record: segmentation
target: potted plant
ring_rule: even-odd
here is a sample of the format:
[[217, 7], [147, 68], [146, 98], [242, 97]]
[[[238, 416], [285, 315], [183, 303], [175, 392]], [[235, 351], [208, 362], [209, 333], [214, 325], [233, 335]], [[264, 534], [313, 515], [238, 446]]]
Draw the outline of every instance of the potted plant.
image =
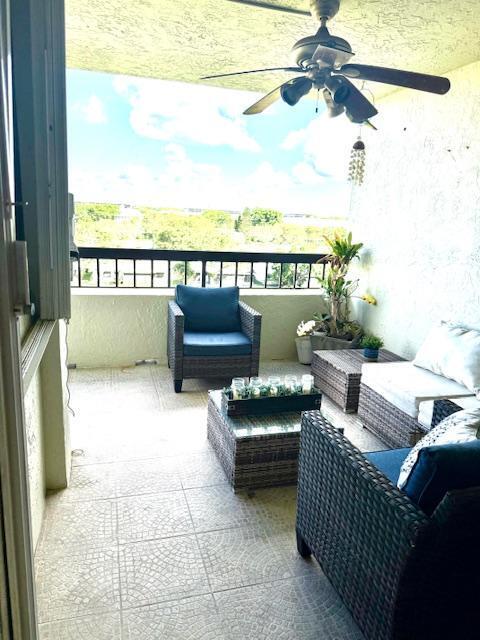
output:
[[376, 300], [372, 295], [353, 296], [358, 286], [358, 279], [349, 279], [348, 274], [349, 268], [353, 260], [358, 259], [363, 243], [353, 243], [351, 232], [347, 235], [336, 234], [333, 238], [324, 237], [330, 249], [330, 254], [322, 260], [329, 265], [326, 277], [320, 280], [323, 291], [324, 297], [328, 305], [328, 313], [313, 314], [317, 322], [317, 326], [312, 338], [313, 349], [341, 349], [358, 347], [363, 334], [362, 326], [358, 322], [350, 320], [350, 302], [352, 297], [358, 297], [369, 304], [376, 304]]
[[314, 331], [316, 324], [316, 320], [311, 320], [306, 322], [302, 321], [297, 328], [297, 337], [295, 341], [297, 350], [298, 359], [301, 364], [311, 364], [312, 358], [312, 350], [311, 337]]
[[379, 349], [383, 346], [384, 342], [380, 337], [373, 335], [364, 335], [361, 341], [361, 346], [363, 349], [364, 357], [368, 360], [375, 361], [378, 359]]

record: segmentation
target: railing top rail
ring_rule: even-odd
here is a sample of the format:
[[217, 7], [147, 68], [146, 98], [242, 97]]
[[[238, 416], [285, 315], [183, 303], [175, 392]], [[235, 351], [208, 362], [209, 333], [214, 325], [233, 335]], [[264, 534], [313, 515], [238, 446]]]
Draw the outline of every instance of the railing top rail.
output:
[[315, 264], [328, 258], [328, 254], [316, 253], [285, 253], [263, 252], [238, 252], [216, 251], [179, 250], [157, 249], [143, 249], [92, 247], [78, 247], [78, 256], [81, 258], [129, 260], [161, 260], [174, 261], [227, 262], [266, 263]]

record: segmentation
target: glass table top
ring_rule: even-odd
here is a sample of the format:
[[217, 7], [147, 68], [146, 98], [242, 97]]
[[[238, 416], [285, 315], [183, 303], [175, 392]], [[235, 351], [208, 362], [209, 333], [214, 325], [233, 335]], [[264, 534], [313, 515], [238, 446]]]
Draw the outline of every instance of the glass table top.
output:
[[301, 412], [288, 412], [260, 415], [238, 416], [228, 416], [222, 409], [221, 397], [222, 391], [220, 390], [208, 391], [211, 398], [217, 407], [229, 429], [233, 433], [237, 439], [251, 437], [278, 435], [292, 433], [299, 433], [301, 429]]

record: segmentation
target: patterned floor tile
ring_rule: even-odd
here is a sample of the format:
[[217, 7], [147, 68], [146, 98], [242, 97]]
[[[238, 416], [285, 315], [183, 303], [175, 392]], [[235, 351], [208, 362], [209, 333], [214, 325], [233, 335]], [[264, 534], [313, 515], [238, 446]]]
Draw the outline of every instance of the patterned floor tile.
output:
[[117, 524], [116, 503], [111, 500], [97, 500], [90, 502], [76, 502], [70, 503], [63, 501], [55, 501], [55, 496], [47, 496], [46, 515], [41, 538], [37, 547], [37, 553], [47, 553], [52, 552], [59, 553], [63, 548], [67, 553], [73, 544], [86, 546], [101, 545], [105, 546], [114, 542], [117, 537]]
[[213, 450], [178, 458], [180, 478], [184, 489], [201, 487], [228, 483], [223, 469], [217, 459]]
[[180, 537], [128, 544], [120, 546], [120, 570], [122, 597], [122, 604], [124, 608], [152, 604], [159, 602], [208, 593], [209, 587], [207, 578], [199, 549], [194, 536], [180, 536]]
[[99, 548], [73, 549], [67, 554], [40, 554], [35, 557], [36, 573], [37, 600], [40, 622], [47, 622], [71, 617], [108, 612], [119, 608], [120, 604], [118, 561], [118, 551], [116, 547], [103, 549]]
[[271, 583], [227, 591], [214, 594], [230, 640], [242, 640], [246, 639], [269, 640], [361, 640], [362, 636], [327, 579], [322, 575], [283, 580]]
[[48, 623], [39, 625], [39, 640], [121, 640], [121, 628], [120, 613], [112, 613], [108, 614], [77, 618]]
[[227, 640], [228, 636], [224, 634], [221, 619], [217, 612], [212, 595], [195, 597], [167, 603], [127, 610], [123, 612], [124, 640]]
[[271, 530], [258, 527], [250, 528], [225, 529], [197, 535], [198, 541], [211, 586], [213, 591], [234, 588], [293, 576], [290, 566], [286, 561], [286, 553], [278, 539]]
[[182, 486], [178, 472], [174, 464], [169, 458], [150, 460], [121, 462], [113, 465], [113, 472], [115, 485], [115, 489], [117, 497], [147, 494], [151, 494], [159, 492], [181, 490]]
[[93, 464], [88, 466], [78, 467], [73, 467], [71, 472], [70, 483], [67, 489], [55, 493], [56, 500], [65, 502], [88, 501], [110, 498], [115, 496], [115, 485], [112, 473], [112, 465], [108, 464]]
[[295, 524], [296, 494], [296, 487], [283, 487], [261, 490], [248, 494], [242, 492], [235, 495], [228, 484], [216, 486], [185, 490], [185, 492], [196, 531], [200, 532], [205, 531], [250, 525], [254, 526], [258, 524], [276, 526], [278, 530], [292, 529]]
[[154, 495], [144, 495], [118, 499], [118, 532], [120, 542], [130, 542], [148, 540], [193, 532], [193, 528], [186, 499], [181, 491], [176, 491]]
[[[206, 438], [207, 390], [224, 385], [226, 381], [186, 380], [182, 394], [174, 394], [170, 371], [164, 366], [70, 371], [72, 406], [76, 413], [71, 422], [74, 471], [70, 488], [49, 498], [45, 525], [36, 558], [41, 640], [103, 640], [120, 638], [119, 609], [122, 603], [123, 640], [145, 640], [360, 640], [359, 632], [315, 561], [305, 561], [298, 556], [294, 542], [296, 487], [260, 490], [249, 496], [232, 492]], [[325, 397], [322, 406], [331, 422], [345, 427], [345, 434], [363, 450], [376, 450], [382, 445], [360, 425], [355, 415], [346, 415]], [[307, 369], [296, 363], [261, 363], [260, 375], [304, 374]], [[119, 532], [112, 507], [113, 503], [117, 504]]]

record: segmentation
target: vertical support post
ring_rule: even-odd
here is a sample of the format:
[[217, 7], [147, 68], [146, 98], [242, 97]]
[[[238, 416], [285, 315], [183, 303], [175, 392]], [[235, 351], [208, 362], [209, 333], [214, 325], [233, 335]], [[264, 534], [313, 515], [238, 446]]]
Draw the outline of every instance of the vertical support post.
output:
[[201, 263], [201, 287], [204, 288], [206, 287], [206, 267], [207, 263], [206, 260], [202, 260]]

